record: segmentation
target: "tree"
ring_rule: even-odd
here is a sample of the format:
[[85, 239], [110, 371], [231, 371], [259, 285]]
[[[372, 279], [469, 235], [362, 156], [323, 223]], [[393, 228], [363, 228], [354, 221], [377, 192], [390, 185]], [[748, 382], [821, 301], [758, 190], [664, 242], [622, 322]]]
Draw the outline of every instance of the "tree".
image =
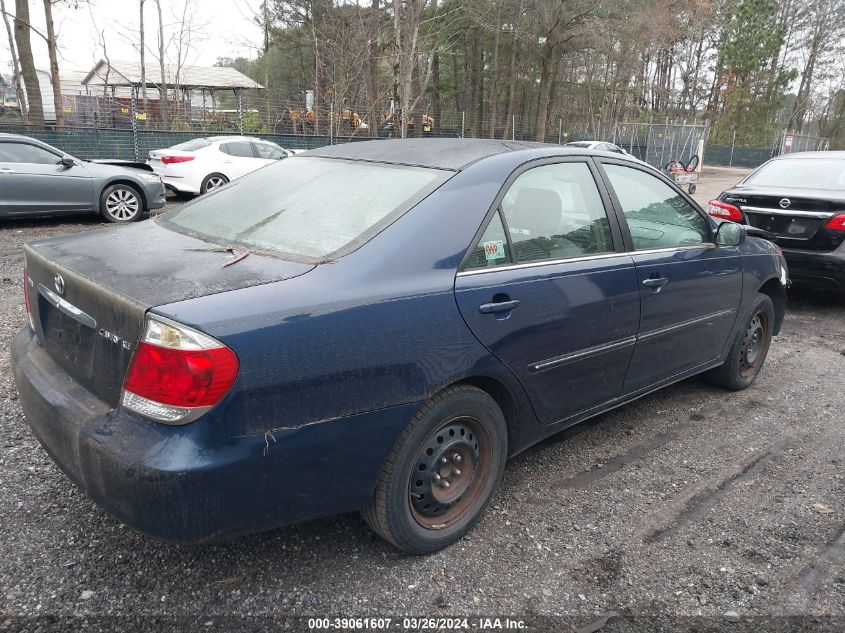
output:
[[57, 56], [57, 44], [52, 13], [52, 4], [53, 0], [43, 0], [46, 25], [47, 42], [54, 107], [57, 126], [61, 126], [63, 119], [63, 104], [59, 71]]
[[31, 27], [29, 11], [28, 0], [16, 0], [15, 28], [14, 26], [15, 38], [21, 71], [25, 88], [28, 114], [29, 121], [39, 125], [44, 125], [44, 116], [41, 92], [33, 57], [30, 34]]
[[13, 32], [5, 6], [5, 0], [0, 0], [0, 12], [2, 12], [9, 43], [9, 47], [12, 59], [12, 66], [16, 93], [18, 102], [22, 115], [26, 120], [27, 112], [25, 101], [23, 98], [23, 90], [21, 80], [21, 74]]
[[155, 0], [158, 17], [158, 57], [160, 72], [160, 78], [159, 91], [160, 97], [159, 102], [161, 127], [166, 129], [168, 116], [167, 110], [168, 106], [168, 100], [167, 79], [165, 69], [165, 51], [164, 28], [161, 5], [161, 0]]

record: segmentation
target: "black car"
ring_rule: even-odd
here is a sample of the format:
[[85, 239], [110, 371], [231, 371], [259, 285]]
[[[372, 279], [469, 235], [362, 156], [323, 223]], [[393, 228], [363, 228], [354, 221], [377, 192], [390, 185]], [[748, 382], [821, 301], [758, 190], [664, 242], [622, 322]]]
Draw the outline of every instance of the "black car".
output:
[[714, 217], [747, 224], [774, 234], [788, 264], [790, 278], [798, 282], [835, 291], [845, 296], [845, 151], [790, 153], [768, 161], [734, 187], [724, 192], [715, 200], [710, 201], [708, 211]]

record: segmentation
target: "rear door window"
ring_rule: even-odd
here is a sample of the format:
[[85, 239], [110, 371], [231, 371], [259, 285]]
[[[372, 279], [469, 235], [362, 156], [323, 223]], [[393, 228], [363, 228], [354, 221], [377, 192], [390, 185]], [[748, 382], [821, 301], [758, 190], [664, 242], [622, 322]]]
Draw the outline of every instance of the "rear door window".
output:
[[245, 157], [254, 158], [255, 156], [252, 149], [252, 143], [245, 141], [237, 141], [225, 143], [221, 146], [221, 151], [232, 156], [239, 157]]
[[675, 190], [657, 177], [635, 168], [604, 163], [604, 169], [617, 196], [630, 231], [635, 250], [678, 247], [699, 245], [709, 241], [709, 226], [705, 218]]
[[519, 263], [561, 259], [612, 252], [614, 248], [609, 221], [596, 184], [588, 165], [582, 162], [568, 162], [541, 166], [526, 171], [515, 180], [501, 202], [510, 237], [515, 261]]

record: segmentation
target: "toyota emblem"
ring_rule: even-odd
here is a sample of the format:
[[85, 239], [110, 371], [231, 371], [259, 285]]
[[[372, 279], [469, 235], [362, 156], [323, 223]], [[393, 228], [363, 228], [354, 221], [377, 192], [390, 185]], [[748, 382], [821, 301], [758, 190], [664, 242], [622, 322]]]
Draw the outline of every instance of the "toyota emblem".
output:
[[782, 198], [779, 202], [779, 206], [783, 209], [787, 209], [790, 205], [791, 203], [790, 199], [786, 198]]
[[65, 281], [60, 274], [56, 274], [54, 278], [54, 284], [55, 288], [59, 295], [63, 295], [65, 290]]

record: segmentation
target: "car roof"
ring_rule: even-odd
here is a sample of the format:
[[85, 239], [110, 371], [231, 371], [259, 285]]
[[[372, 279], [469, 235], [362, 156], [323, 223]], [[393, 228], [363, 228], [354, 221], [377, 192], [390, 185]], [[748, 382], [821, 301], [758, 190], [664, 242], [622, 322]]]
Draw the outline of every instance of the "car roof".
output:
[[834, 151], [809, 151], [790, 153], [779, 155], [773, 160], [794, 159], [816, 159], [821, 158], [836, 159], [840, 160], [845, 159], [845, 151], [838, 150]]
[[[606, 156], [610, 153], [576, 147], [534, 142], [480, 139], [447, 139], [416, 138], [410, 139], [371, 140], [345, 143], [307, 151], [303, 156], [315, 156], [411, 165], [450, 170], [462, 170], [477, 162], [496, 155], [521, 152], [530, 153], [537, 159], [546, 156], [575, 155], [589, 155]], [[620, 154], [613, 156], [624, 159]]]

